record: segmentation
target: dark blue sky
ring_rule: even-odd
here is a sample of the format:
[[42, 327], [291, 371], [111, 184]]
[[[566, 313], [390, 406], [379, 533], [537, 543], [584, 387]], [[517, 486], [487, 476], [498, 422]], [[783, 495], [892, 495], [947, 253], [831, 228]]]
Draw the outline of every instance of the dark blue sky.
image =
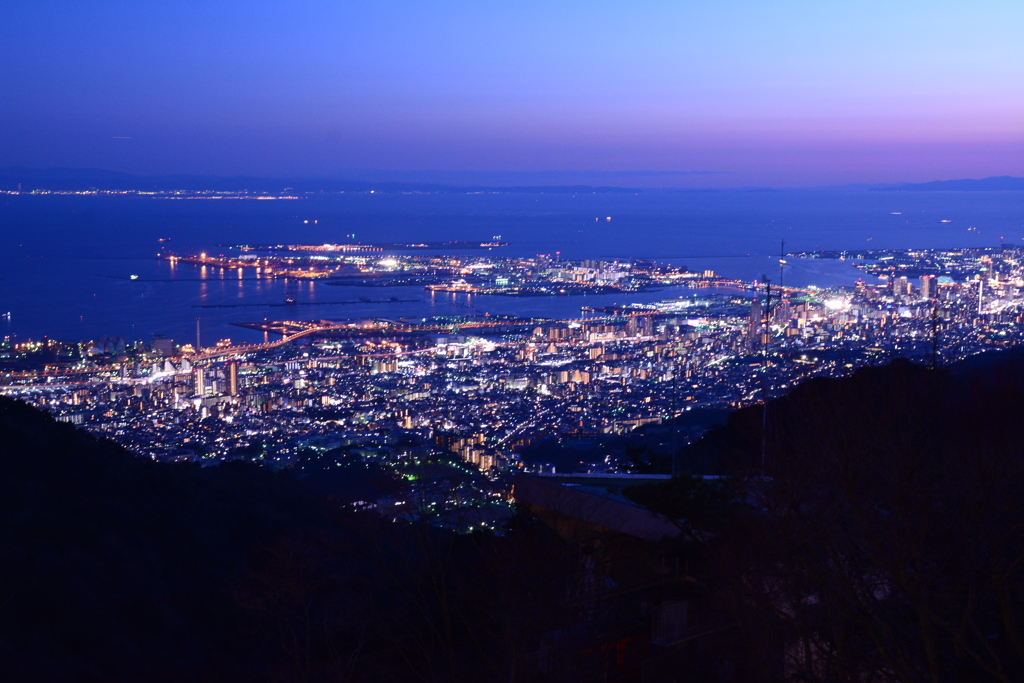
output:
[[202, 173], [317, 176], [359, 170], [517, 172], [524, 181], [558, 182], [561, 171], [716, 171], [708, 175], [634, 175], [632, 183], [673, 185], [808, 185], [855, 182], [895, 182], [1024, 173], [1024, 3], [1014, 2], [594, 2], [170, 2], [56, 2], [7, 0], [0, 25], [0, 165], [94, 167], [141, 173]]

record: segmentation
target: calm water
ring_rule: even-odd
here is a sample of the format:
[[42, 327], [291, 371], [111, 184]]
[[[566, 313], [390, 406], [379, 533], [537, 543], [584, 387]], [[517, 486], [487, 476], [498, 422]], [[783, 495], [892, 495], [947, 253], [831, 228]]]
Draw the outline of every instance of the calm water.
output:
[[[304, 318], [387, 317], [471, 312], [464, 298], [434, 297], [420, 288], [353, 288], [303, 282], [297, 296], [298, 302], [397, 298], [421, 300], [412, 304], [215, 309], [194, 308], [200, 304], [282, 302], [284, 282], [238, 279], [236, 274], [203, 273], [189, 266], [171, 267], [153, 258], [163, 244], [178, 252], [198, 251], [223, 252], [217, 245], [241, 242], [342, 242], [352, 233], [358, 241], [486, 240], [498, 235], [512, 245], [491, 253], [514, 255], [560, 252], [563, 258], [646, 257], [751, 280], [765, 274], [776, 281], [779, 244], [785, 238], [787, 250], [923, 247], [995, 246], [1002, 235], [1007, 243], [1024, 244], [1024, 193], [817, 191], [604, 194], [350, 195], [292, 201], [174, 200], [153, 198], [5, 196], [0, 202], [0, 312], [11, 311], [10, 319], [0, 319], [0, 335], [81, 339], [108, 336], [147, 339], [156, 332], [191, 341], [197, 315], [202, 319], [204, 343], [223, 337], [254, 340], [261, 336], [228, 323], [299, 316]], [[479, 312], [565, 317], [577, 315], [580, 306], [662, 299], [674, 291], [636, 295], [531, 299], [479, 296], [470, 304]], [[797, 262], [786, 273], [786, 284], [821, 286], [852, 283], [858, 273], [845, 262]]]

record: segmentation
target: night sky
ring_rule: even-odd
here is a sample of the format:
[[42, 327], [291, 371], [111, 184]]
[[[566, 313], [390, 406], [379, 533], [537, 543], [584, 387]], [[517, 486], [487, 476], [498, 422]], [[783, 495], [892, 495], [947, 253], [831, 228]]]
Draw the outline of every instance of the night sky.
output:
[[918, 181], [1024, 173], [1024, 2], [1009, 2], [594, 2], [425, 2], [74, 2], [6, 1], [0, 28], [0, 166], [100, 168], [144, 174], [186, 173], [341, 177], [385, 169], [436, 181], [451, 177], [514, 177], [527, 182], [587, 181], [679, 186], [809, 185]]

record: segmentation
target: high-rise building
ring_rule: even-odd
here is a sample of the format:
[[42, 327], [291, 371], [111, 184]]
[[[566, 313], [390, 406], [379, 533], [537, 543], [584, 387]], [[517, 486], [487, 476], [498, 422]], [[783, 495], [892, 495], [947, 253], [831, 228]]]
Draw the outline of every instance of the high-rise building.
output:
[[921, 298], [926, 300], [934, 298], [936, 294], [936, 288], [937, 278], [933, 275], [925, 275], [920, 278], [920, 288]]
[[747, 333], [747, 344], [750, 349], [755, 349], [760, 339], [760, 332], [762, 328], [763, 321], [762, 320], [763, 314], [760, 300], [755, 298], [751, 303], [750, 314]]
[[200, 398], [205, 396], [206, 391], [206, 387], [204, 370], [201, 368], [195, 368], [193, 372], [194, 380], [194, 385], [195, 395]]
[[236, 396], [238, 393], [238, 362], [232, 362], [228, 364], [228, 392], [230, 396]]
[[906, 295], [909, 283], [907, 278], [904, 276], [894, 277], [892, 284], [892, 293], [895, 298], [899, 299]]

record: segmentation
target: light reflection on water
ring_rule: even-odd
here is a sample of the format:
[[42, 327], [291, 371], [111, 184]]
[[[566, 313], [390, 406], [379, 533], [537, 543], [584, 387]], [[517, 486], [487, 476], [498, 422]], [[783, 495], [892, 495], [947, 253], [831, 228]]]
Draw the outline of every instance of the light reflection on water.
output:
[[[420, 286], [385, 287], [332, 286], [322, 281], [300, 281], [293, 283], [296, 305], [284, 305], [287, 284], [283, 278], [233, 277], [223, 269], [153, 260], [133, 262], [127, 267], [140, 278], [136, 280], [123, 279], [127, 275], [99, 276], [95, 271], [119, 272], [106, 262], [87, 260], [72, 262], [62, 261], [56, 265], [63, 269], [78, 269], [81, 282], [89, 287], [62, 297], [71, 304], [62, 316], [57, 305], [36, 315], [13, 310], [11, 320], [0, 320], [0, 334], [17, 334], [23, 339], [32, 335], [18, 332], [27, 318], [39, 327], [46, 323], [56, 338], [81, 339], [105, 336], [148, 339], [154, 334], [165, 334], [180, 340], [193, 340], [195, 318], [200, 318], [204, 344], [226, 337], [243, 341], [262, 341], [262, 334], [230, 323], [282, 319], [346, 319], [376, 317], [392, 318], [440, 315], [513, 315], [527, 317], [580, 318], [582, 306], [597, 307], [636, 302], [650, 302], [707, 291], [673, 288], [644, 293], [546, 297], [511, 297], [429, 292]], [[798, 273], [827, 274], [821, 285], [853, 281], [856, 272], [847, 264], [816, 262], [813, 268], [795, 265], [791, 284], [797, 285]], [[226, 306], [244, 304], [235, 308], [205, 308], [199, 306]], [[746, 263], [741, 270], [752, 272], [753, 264]], [[414, 302], [390, 303], [390, 297]], [[363, 303], [361, 298], [388, 303]], [[326, 302], [351, 302], [342, 304], [322, 305]]]
[[[420, 299], [417, 303], [207, 309], [193, 306], [236, 303], [284, 304], [285, 281], [211, 268], [204, 269], [154, 259], [159, 250], [223, 252], [221, 245], [244, 241], [249, 243], [342, 241], [355, 232], [362, 241], [486, 240], [499, 234], [513, 246], [475, 255], [530, 255], [560, 251], [563, 258], [654, 257], [750, 281], [765, 275], [777, 283], [780, 240], [791, 250], [981, 246], [1024, 243], [1024, 205], [1018, 192], [859, 192], [821, 191], [614, 194], [352, 195], [294, 202], [173, 202], [142, 198], [8, 196], [0, 204], [0, 313], [11, 312], [10, 320], [0, 316], [0, 336], [84, 339], [111, 336], [147, 339], [156, 332], [186, 341], [194, 339], [195, 317], [201, 317], [204, 340], [227, 337], [258, 342], [261, 334], [229, 325], [235, 321], [440, 315], [472, 312], [464, 297], [433, 298], [420, 287], [384, 288], [334, 287], [303, 281], [295, 291], [298, 302], [401, 298]], [[677, 293], [666, 291], [629, 295], [536, 298], [476, 297], [469, 304], [480, 312], [545, 317], [577, 317], [580, 307], [658, 300]], [[784, 284], [797, 286], [851, 284], [859, 274], [847, 262], [790, 260]], [[614, 221], [595, 223], [594, 217], [611, 215]], [[319, 218], [318, 224], [303, 224], [304, 218]]]

